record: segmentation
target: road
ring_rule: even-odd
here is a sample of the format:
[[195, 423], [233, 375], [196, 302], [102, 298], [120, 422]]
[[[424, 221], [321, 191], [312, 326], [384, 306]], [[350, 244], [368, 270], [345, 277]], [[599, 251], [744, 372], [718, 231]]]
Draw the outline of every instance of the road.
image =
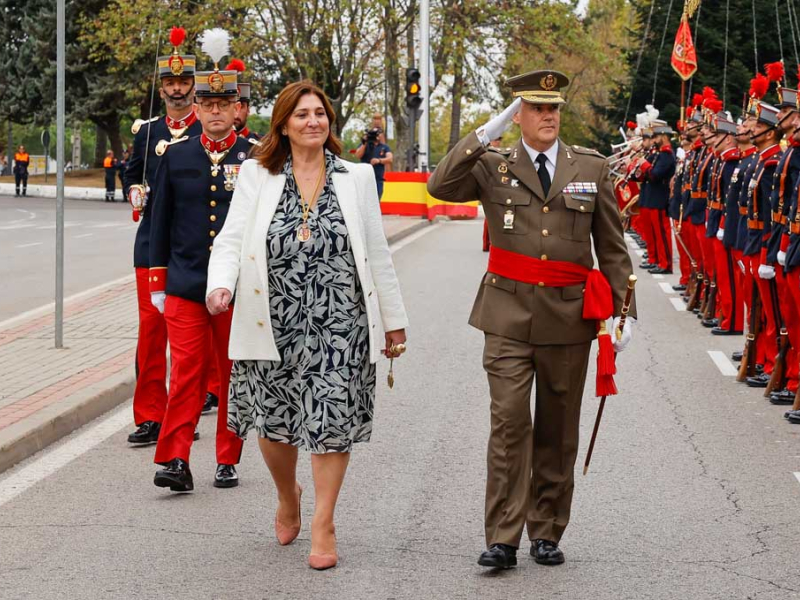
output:
[[[458, 222], [430, 227], [395, 246], [395, 259], [411, 321], [408, 353], [395, 364], [396, 386], [390, 392], [385, 385], [386, 365], [381, 364], [373, 441], [355, 450], [336, 517], [341, 564], [331, 572], [313, 573], [306, 565], [313, 494], [308, 455], [301, 455], [300, 480], [304, 485], [303, 529], [297, 543], [282, 549], [272, 537], [275, 493], [253, 438], [245, 444], [239, 489], [213, 489], [213, 419], [204, 416], [192, 460], [196, 492], [178, 496], [152, 486], [152, 449], [126, 448], [130, 409], [127, 405], [4, 475], [0, 483], [0, 598], [103, 598], [358, 598], [385, 599], [560, 598], [573, 600], [790, 599], [800, 596], [800, 572], [797, 567], [800, 490], [800, 428], [785, 423], [779, 409], [721, 371], [708, 352], [729, 354], [742, 340], [712, 338], [689, 313], [678, 312], [665, 289], [674, 278], [655, 279], [641, 272], [638, 296], [640, 318], [631, 348], [618, 359], [620, 395], [609, 400], [590, 472], [582, 478], [579, 464], [572, 522], [562, 542], [568, 563], [560, 568], [535, 565], [523, 545], [519, 568], [499, 573], [478, 568], [475, 560], [484, 546], [482, 520], [488, 414], [487, 386], [481, 367], [482, 336], [465, 323], [487, 256], [480, 251], [481, 222]], [[589, 390], [584, 399], [580, 463], [585, 453], [597, 405]]]
[[[0, 322], [55, 301], [55, 201], [51, 199], [0, 197], [0, 270], [0, 280], [13, 283], [5, 286], [0, 297]], [[137, 224], [132, 221], [129, 206], [120, 202], [112, 204], [94, 201], [65, 200], [65, 296], [69, 296], [133, 273], [132, 250]]]

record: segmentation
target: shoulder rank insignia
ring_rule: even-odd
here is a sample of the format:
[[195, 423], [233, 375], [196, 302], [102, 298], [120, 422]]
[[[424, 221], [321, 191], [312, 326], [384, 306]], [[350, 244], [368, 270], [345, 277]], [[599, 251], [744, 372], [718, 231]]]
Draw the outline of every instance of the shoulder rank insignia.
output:
[[169, 141], [165, 140], [161, 140], [157, 143], [155, 148], [155, 152], [157, 156], [162, 156], [166, 151], [169, 146], [188, 140], [190, 136], [183, 136], [183, 137]]
[[504, 155], [506, 155], [510, 154], [511, 150], [511, 148], [502, 148], [498, 147], [488, 146], [487, 151], [496, 153]]
[[595, 156], [600, 158], [605, 159], [606, 157], [595, 149], [588, 148], [576, 145], [572, 145], [571, 147], [573, 151], [580, 154], [589, 155]]
[[140, 119], [136, 119], [133, 123], [131, 127], [131, 134], [136, 135], [143, 125], [151, 123], [158, 120], [161, 117], [157, 116], [148, 120]]
[[250, 144], [254, 145], [258, 145], [260, 142], [260, 140], [253, 138], [247, 138], [247, 140]]

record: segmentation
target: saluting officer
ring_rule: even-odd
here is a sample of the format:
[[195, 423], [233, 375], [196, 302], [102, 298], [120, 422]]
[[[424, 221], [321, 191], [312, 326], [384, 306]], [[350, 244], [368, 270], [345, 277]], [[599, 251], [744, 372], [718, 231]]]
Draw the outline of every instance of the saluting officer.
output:
[[181, 54], [180, 47], [185, 38], [185, 30], [175, 26], [170, 32], [170, 41], [173, 46], [173, 53], [158, 58], [160, 85], [159, 95], [166, 105], [166, 115], [147, 121], [137, 120], [132, 127], [134, 137], [132, 154], [124, 174], [124, 187], [130, 189], [129, 196], [134, 212], [134, 220], [140, 220], [136, 235], [134, 251], [139, 319], [139, 331], [136, 360], [137, 378], [133, 401], [134, 420], [138, 430], [129, 435], [128, 442], [137, 445], [157, 442], [167, 403], [166, 375], [167, 371], [167, 329], [163, 316], [151, 303], [148, 278], [150, 263], [149, 251], [151, 228], [152, 199], [155, 192], [155, 175], [162, 156], [156, 151], [170, 141], [200, 134], [202, 129], [193, 108], [194, 94], [195, 55]]
[[[190, 491], [194, 487], [189, 461], [194, 429], [201, 413], [206, 382], [209, 353], [215, 356], [221, 382], [216, 437], [217, 468], [214, 480], [214, 487], [233, 487], [238, 485], [237, 465], [241, 456], [242, 440], [227, 429], [227, 397], [231, 366], [227, 350], [233, 310], [212, 317], [206, 309], [205, 296], [208, 263], [215, 236], [223, 226], [242, 162], [247, 158], [250, 144], [233, 130], [235, 114], [239, 108], [236, 71], [219, 71], [218, 64], [220, 57], [209, 52], [214, 60], [215, 70], [196, 74], [197, 113], [202, 125], [201, 136], [175, 140], [165, 150], [156, 178], [150, 249], [150, 291], [153, 304], [163, 308], [169, 336], [172, 362], [168, 404], [157, 445], [154, 462], [164, 466], [155, 474], [154, 485], [177, 491]], [[217, 49], [228, 46], [216, 37], [228, 34], [220, 29], [204, 33], [203, 46]], [[208, 343], [210, 335], [213, 339], [213, 350]]]
[[[491, 398], [491, 418], [485, 515], [486, 550], [477, 561], [483, 566], [507, 568], [516, 565], [516, 552], [525, 526], [532, 543], [531, 554], [538, 563], [551, 565], [564, 563], [564, 556], [558, 545], [569, 520], [574, 485], [573, 470], [577, 454], [580, 407], [592, 341], [597, 333], [597, 320], [620, 314], [631, 266], [606, 160], [593, 150], [568, 145], [559, 139], [560, 106], [566, 102], [560, 90], [570, 83], [564, 74], [544, 69], [508, 79], [515, 100], [505, 111], [460, 141], [442, 161], [428, 182], [428, 191], [438, 199], [461, 202], [479, 199], [484, 207], [492, 241], [488, 271], [483, 278], [469, 323], [485, 333], [484, 367], [487, 372]], [[488, 144], [508, 126], [510, 120], [520, 126], [522, 137], [510, 150], [491, 149]], [[620, 352], [630, 340], [633, 319], [629, 319], [615, 346]], [[605, 279], [612, 289], [605, 301], [598, 302], [595, 285]], [[535, 421], [532, 425], [530, 394], [536, 380]], [[594, 250], [600, 271], [592, 271]]]

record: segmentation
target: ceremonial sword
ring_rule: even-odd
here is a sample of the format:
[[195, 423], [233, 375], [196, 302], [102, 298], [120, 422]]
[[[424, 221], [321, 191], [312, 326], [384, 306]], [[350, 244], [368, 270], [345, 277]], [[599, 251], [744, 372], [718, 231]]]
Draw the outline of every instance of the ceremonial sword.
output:
[[[629, 312], [632, 299], [632, 294], [638, 278], [634, 275], [629, 275], [626, 294], [621, 311], [619, 326], [615, 333], [616, 333], [617, 340], [621, 339], [622, 332]], [[602, 396], [599, 406], [598, 411], [583, 470], [583, 476], [587, 474], [593, 451], [601, 420], [607, 396]]]

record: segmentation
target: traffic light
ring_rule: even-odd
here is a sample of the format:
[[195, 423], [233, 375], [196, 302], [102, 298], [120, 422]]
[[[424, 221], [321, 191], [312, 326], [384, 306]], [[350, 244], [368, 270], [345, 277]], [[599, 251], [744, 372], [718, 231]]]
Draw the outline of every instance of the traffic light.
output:
[[419, 69], [413, 68], [406, 68], [406, 83], [405, 87], [406, 91], [406, 105], [410, 110], [415, 111], [419, 109], [422, 103], [422, 99], [420, 95], [421, 89], [420, 81], [421, 75]]

